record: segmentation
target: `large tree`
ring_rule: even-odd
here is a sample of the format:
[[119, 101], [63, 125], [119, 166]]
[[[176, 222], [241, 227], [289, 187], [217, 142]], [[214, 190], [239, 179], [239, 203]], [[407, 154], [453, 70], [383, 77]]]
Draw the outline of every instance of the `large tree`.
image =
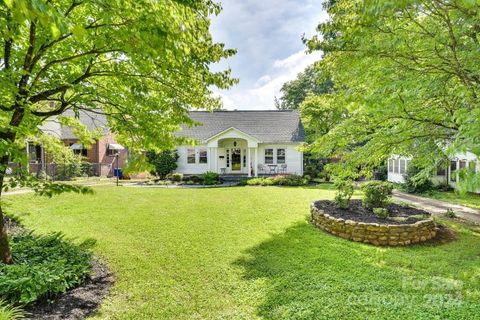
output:
[[[66, 110], [86, 110], [106, 114], [112, 131], [132, 150], [157, 150], [171, 148], [175, 142], [174, 132], [180, 123], [189, 123], [188, 110], [192, 108], [215, 108], [220, 102], [212, 96], [211, 87], [227, 88], [234, 83], [228, 71], [213, 73], [209, 65], [233, 54], [234, 50], [225, 50], [223, 44], [214, 43], [209, 32], [210, 16], [219, 13], [221, 7], [210, 0], [27, 0], [5, 0], [0, 5], [0, 28], [2, 49], [0, 55], [0, 192], [7, 187], [4, 178], [8, 163], [25, 161], [24, 140], [42, 137], [44, 142], [56, 143], [38, 129], [41, 124], [53, 117], [59, 118]], [[0, 261], [12, 263], [2, 212], [0, 208]], [[44, 186], [30, 179], [38, 191], [50, 187], [49, 194], [62, 189], [53, 185]], [[72, 121], [62, 120], [73, 126]]]
[[321, 94], [329, 92], [332, 87], [332, 82], [328, 79], [322, 79], [318, 69], [312, 64], [297, 75], [296, 79], [289, 81], [283, 84], [280, 90], [282, 95], [279, 99], [275, 98], [275, 105], [278, 110], [291, 110], [298, 109], [303, 101], [309, 96]]
[[404, 0], [400, 1], [350, 0], [327, 1], [325, 6], [330, 16], [329, 20], [318, 27], [319, 34], [306, 42], [312, 50], [323, 50], [324, 58], [316, 65], [322, 73], [331, 78], [336, 87], [330, 93], [318, 97], [323, 105], [347, 109], [349, 115], [316, 141], [313, 148], [319, 153], [330, 156], [341, 156], [351, 168], [367, 168], [381, 164], [390, 153], [412, 155], [425, 174], [455, 152], [468, 150], [480, 155], [480, 103], [479, 99], [480, 81], [480, 19], [480, 6], [477, 1], [463, 0]]

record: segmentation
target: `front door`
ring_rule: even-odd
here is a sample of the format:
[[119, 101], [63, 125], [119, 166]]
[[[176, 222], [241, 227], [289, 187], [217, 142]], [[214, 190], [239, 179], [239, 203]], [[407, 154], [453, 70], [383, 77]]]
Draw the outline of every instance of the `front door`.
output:
[[241, 149], [239, 148], [235, 148], [231, 149], [231, 168], [232, 172], [240, 172], [241, 170]]

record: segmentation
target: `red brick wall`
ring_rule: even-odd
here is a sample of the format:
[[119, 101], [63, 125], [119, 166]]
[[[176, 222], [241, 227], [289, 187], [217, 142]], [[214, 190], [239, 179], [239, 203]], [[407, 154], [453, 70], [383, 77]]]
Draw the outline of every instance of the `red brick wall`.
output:
[[[111, 143], [117, 143], [113, 134], [108, 134], [98, 141], [98, 155], [99, 163], [106, 163], [110, 164], [111, 163], [115, 160], [115, 156], [109, 156], [107, 153], [107, 145]], [[121, 168], [124, 166], [126, 158], [126, 150], [122, 150], [120, 151], [119, 152], [119, 167]]]
[[[86, 161], [94, 164], [94, 171], [101, 176], [113, 176], [113, 169], [116, 168], [116, 157], [107, 155], [107, 145], [111, 143], [117, 143], [113, 134], [109, 133], [93, 144], [87, 150], [87, 154]], [[56, 170], [57, 164], [53, 164], [51, 157], [47, 154], [45, 154], [45, 165], [38, 163], [33, 163], [29, 164], [30, 173], [36, 173], [45, 167], [47, 174], [52, 175]], [[119, 153], [119, 168], [123, 168], [126, 163], [127, 151], [122, 149]], [[66, 139], [62, 141], [67, 147], [75, 143], [78, 143], [78, 139]], [[17, 165], [12, 163], [8, 165], [14, 169]]]
[[[96, 170], [100, 176], [113, 176], [113, 169], [116, 168], [116, 160], [115, 156], [109, 156], [107, 153], [107, 148], [108, 144], [113, 143], [118, 143], [115, 139], [115, 135], [110, 133], [105, 136], [101, 138], [90, 147], [87, 151], [87, 157], [86, 161], [99, 165], [96, 166]], [[119, 160], [118, 162], [119, 168], [124, 168], [126, 161], [127, 151], [122, 149], [119, 153]], [[76, 139], [74, 140], [64, 140], [64, 144], [68, 146], [79, 141]]]

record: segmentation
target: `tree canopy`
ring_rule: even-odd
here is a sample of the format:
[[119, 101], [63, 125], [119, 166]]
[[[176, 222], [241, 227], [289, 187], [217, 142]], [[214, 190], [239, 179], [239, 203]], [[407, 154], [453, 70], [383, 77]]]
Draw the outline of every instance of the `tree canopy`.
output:
[[296, 78], [283, 84], [281, 90], [282, 95], [279, 99], [275, 98], [275, 105], [278, 110], [291, 110], [298, 109], [303, 101], [310, 95], [314, 95], [326, 93], [331, 89], [332, 85], [331, 81], [328, 79], [322, 81], [319, 71], [314, 65], [309, 65], [304, 71], [299, 73]]
[[[235, 83], [228, 70], [221, 72], [212, 72], [209, 65], [232, 55], [236, 51], [225, 49], [223, 44], [214, 42], [209, 31], [210, 16], [220, 13], [221, 6], [210, 0], [163, 0], [159, 1], [139, 0], [5, 0], [0, 5], [0, 28], [2, 49], [0, 55], [0, 190], [4, 188], [4, 175], [8, 162], [25, 162], [25, 140], [43, 137], [44, 143], [56, 144], [51, 150], [61, 149], [61, 142], [46, 136], [38, 127], [53, 117], [80, 128], [82, 124], [62, 119], [61, 115], [67, 110], [87, 110], [107, 115], [110, 127], [120, 141], [129, 147], [130, 151], [168, 149], [175, 144], [174, 132], [181, 123], [189, 123], [188, 110], [195, 108], [211, 109], [219, 106], [220, 101], [212, 95], [212, 86], [224, 89]], [[0, 212], [0, 255], [3, 261], [10, 260], [6, 254], [3, 221]]]
[[479, 34], [480, 28], [480, 6], [477, 1], [463, 0], [388, 0], [384, 1], [366, 0], [338, 0], [326, 2], [325, 6], [331, 18], [318, 26], [318, 35], [305, 41], [311, 50], [322, 50], [325, 56], [316, 66], [324, 76], [333, 80], [334, 88], [331, 92], [317, 97], [319, 105], [328, 105], [333, 109], [346, 109], [347, 113], [328, 133], [318, 138], [312, 146], [315, 151], [326, 156], [341, 156], [349, 167], [368, 169], [384, 162], [387, 156], [393, 153], [413, 156], [417, 164], [427, 172], [443, 161], [448, 156], [461, 151], [471, 151], [480, 156], [480, 106], [479, 102], [480, 76]]

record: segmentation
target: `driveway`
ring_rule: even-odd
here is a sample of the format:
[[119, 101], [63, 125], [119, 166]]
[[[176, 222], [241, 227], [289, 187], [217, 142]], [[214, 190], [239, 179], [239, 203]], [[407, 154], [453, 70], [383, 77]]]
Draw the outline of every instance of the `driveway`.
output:
[[426, 198], [414, 195], [409, 194], [396, 190], [393, 193], [393, 199], [397, 201], [402, 202], [408, 203], [414, 206], [429, 212], [435, 215], [443, 215], [449, 209], [453, 210], [457, 216], [464, 219], [475, 223], [480, 224], [480, 210], [471, 208], [442, 201], [433, 199]]

